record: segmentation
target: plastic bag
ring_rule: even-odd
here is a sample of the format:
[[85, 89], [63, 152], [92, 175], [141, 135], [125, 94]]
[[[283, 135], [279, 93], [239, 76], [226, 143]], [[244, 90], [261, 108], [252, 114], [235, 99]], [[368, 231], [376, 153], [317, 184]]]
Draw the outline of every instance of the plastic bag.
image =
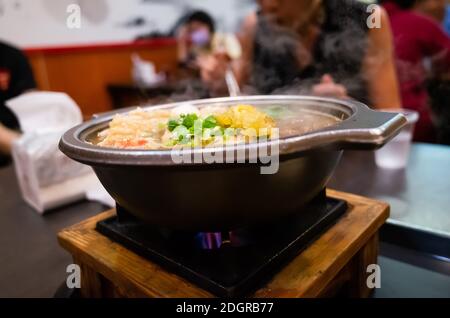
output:
[[43, 92], [31, 92], [5, 102], [7, 106], [13, 111], [18, 118], [23, 131], [21, 138], [14, 142], [12, 152], [16, 173], [24, 200], [38, 212], [43, 213], [51, 209], [85, 198], [87, 190], [102, 187], [91, 168], [76, 162], [65, 156], [58, 148], [59, 140], [65, 131], [82, 122], [82, 116], [80, 110], [74, 101], [67, 95], [63, 93]]

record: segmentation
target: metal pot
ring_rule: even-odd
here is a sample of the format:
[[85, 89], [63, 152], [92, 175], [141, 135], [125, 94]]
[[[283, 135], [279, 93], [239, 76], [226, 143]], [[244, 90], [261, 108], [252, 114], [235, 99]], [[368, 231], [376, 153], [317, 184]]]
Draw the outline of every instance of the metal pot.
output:
[[[116, 112], [103, 115], [66, 132], [60, 142], [60, 149], [70, 158], [92, 166], [99, 179], [105, 188], [118, 203], [139, 219], [150, 224], [173, 229], [211, 232], [228, 230], [239, 227], [274, 221], [293, 213], [301, 213], [302, 206], [316, 196], [326, 185], [338, 163], [344, 149], [375, 149], [382, 146], [398, 133], [407, 122], [402, 114], [377, 112], [358, 102], [301, 96], [251, 96], [193, 101], [188, 103], [198, 107], [214, 105], [234, 105], [240, 103], [262, 106], [271, 104], [300, 107], [305, 111], [312, 111], [319, 116], [333, 116], [342, 120], [335, 125], [302, 135], [266, 142], [269, 147], [276, 142], [279, 147], [279, 153], [269, 153], [268, 158], [279, 154], [279, 168], [276, 174], [261, 174], [261, 163], [247, 163], [253, 156], [251, 150], [258, 146], [250, 144], [233, 146], [233, 152], [245, 151], [246, 163], [221, 163], [207, 164], [206, 161], [174, 163], [171, 151], [151, 151], [102, 148], [87, 142], [100, 131], [105, 129]], [[195, 149], [195, 154], [220, 153], [224, 149]], [[171, 108], [181, 105], [176, 103], [151, 108]], [[128, 112], [128, 108], [119, 112]]]

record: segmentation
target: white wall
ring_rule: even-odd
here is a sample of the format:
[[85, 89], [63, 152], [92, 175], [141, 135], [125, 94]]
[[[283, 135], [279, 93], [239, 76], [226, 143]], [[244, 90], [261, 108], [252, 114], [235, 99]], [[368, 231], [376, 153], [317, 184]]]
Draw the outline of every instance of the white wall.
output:
[[[124, 41], [131, 41], [139, 34], [152, 32], [152, 30], [167, 31], [187, 8], [201, 8], [206, 10], [214, 16], [218, 23], [218, 28], [223, 31], [235, 31], [243, 17], [253, 10], [255, 5], [253, 0], [0, 0], [0, 40], [10, 42], [21, 47], [52, 46]], [[66, 24], [68, 15], [66, 11], [68, 4], [77, 3], [81, 6], [82, 18], [81, 29], [69, 29]], [[149, 22], [142, 26], [126, 27], [126, 22], [138, 17], [142, 17]]]

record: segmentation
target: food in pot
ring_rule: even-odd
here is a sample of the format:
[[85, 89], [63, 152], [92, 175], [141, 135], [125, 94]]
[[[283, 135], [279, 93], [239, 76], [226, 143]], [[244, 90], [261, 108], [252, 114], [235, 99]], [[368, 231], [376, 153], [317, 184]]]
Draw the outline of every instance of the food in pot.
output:
[[216, 106], [208, 106], [201, 108], [186, 104], [173, 109], [157, 109], [145, 111], [139, 108], [128, 113], [116, 115], [109, 124], [109, 128], [100, 132], [92, 143], [104, 147], [127, 149], [146, 149], [151, 150], [190, 147], [212, 147], [227, 144], [247, 143], [254, 142], [262, 138], [273, 138], [274, 127], [279, 129], [279, 137], [287, 137], [302, 134], [335, 124], [340, 120], [331, 116], [319, 116], [313, 112], [300, 112], [293, 109], [280, 106], [273, 106], [262, 108], [243, 104], [226, 107]]
[[[400, 131], [407, 121], [399, 114], [375, 112], [362, 104], [349, 100], [343, 101], [312, 97], [286, 96], [248, 96], [195, 101], [189, 103], [191, 111], [183, 108], [177, 116], [190, 113], [197, 109], [196, 115], [200, 117], [219, 106], [225, 110], [238, 104], [253, 105], [273, 119], [276, 127], [280, 128], [279, 155], [270, 164], [279, 159], [279, 168], [276, 174], [262, 174], [262, 169], [268, 167], [260, 160], [254, 164], [250, 163], [251, 147], [244, 147], [247, 153], [244, 164], [237, 161], [211, 164], [207, 158], [216, 157], [208, 149], [191, 154], [194, 160], [179, 163], [174, 161], [174, 151], [133, 151], [126, 149], [103, 148], [94, 145], [107, 137], [112, 138], [113, 134], [104, 132], [101, 140], [98, 135], [111, 123], [111, 116], [102, 116], [73, 128], [64, 134], [60, 142], [60, 149], [71, 158], [91, 166], [105, 188], [121, 206], [141, 221], [151, 225], [169, 229], [193, 232], [228, 232], [235, 229], [251, 227], [275, 221], [301, 211], [301, 207], [324, 189], [338, 163], [344, 149], [376, 149], [383, 145]], [[162, 117], [173, 119], [171, 109], [179, 109], [180, 103], [145, 108], [150, 114], [149, 118], [157, 117], [155, 111], [168, 113]], [[141, 131], [137, 128], [122, 132], [133, 136]], [[160, 134], [164, 135], [168, 122], [163, 121]], [[201, 162], [195, 163], [195, 154], [201, 154]], [[144, 124], [149, 134], [153, 133], [145, 119]], [[308, 138], [289, 138], [308, 133]], [[128, 130], [128, 124], [123, 120], [123, 127]], [[326, 131], [316, 131], [329, 126]], [[141, 116], [135, 115], [139, 123]]]

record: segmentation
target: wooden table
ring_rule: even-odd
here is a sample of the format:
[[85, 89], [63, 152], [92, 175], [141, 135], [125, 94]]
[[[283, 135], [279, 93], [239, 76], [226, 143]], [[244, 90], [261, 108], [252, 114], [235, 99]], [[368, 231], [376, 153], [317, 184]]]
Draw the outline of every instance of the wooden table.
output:
[[[389, 206], [385, 203], [354, 195], [328, 190], [329, 196], [346, 200], [349, 205], [348, 211], [333, 226], [273, 277], [269, 283], [251, 296], [258, 297], [324, 297], [338, 294], [354, 297], [368, 297], [371, 291], [366, 285], [368, 265], [376, 263], [378, 254], [378, 230], [389, 216]], [[115, 211], [111, 210], [60, 231], [58, 237], [60, 244], [72, 254], [75, 263], [81, 266], [81, 297], [211, 297], [211, 294], [187, 281], [130, 251], [97, 232], [95, 228], [97, 222], [113, 215]]]

